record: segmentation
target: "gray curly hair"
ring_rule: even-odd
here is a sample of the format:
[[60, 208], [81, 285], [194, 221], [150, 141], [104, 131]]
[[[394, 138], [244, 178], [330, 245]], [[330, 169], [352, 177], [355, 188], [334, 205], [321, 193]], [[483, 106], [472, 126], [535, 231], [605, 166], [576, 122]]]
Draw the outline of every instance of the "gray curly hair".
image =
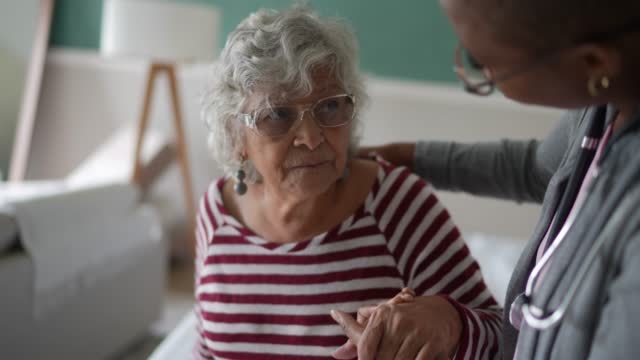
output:
[[312, 71], [321, 68], [328, 68], [342, 87], [356, 98], [356, 114], [352, 125], [349, 154], [353, 154], [359, 142], [360, 121], [358, 115], [366, 99], [363, 79], [358, 69], [358, 51], [355, 36], [347, 24], [339, 19], [321, 18], [307, 6], [299, 4], [283, 11], [261, 9], [243, 20], [229, 36], [219, 59], [213, 66], [213, 71], [202, 101], [202, 116], [210, 131], [208, 135], [208, 145], [214, 157], [224, 172], [228, 176], [242, 167], [247, 173], [247, 180], [251, 182], [260, 181], [260, 176], [249, 161], [242, 163], [241, 155], [244, 150], [241, 121], [238, 116], [244, 103], [252, 94], [258, 93], [281, 98], [302, 97], [309, 95], [313, 90]]

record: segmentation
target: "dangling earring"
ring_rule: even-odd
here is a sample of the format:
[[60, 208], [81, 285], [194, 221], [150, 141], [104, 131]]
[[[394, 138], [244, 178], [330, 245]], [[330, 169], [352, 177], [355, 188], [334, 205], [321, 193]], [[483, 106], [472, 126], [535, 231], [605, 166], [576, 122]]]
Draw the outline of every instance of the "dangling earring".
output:
[[[244, 181], [245, 177], [246, 179], [246, 174], [241, 165], [241, 166], [236, 172], [234, 176], [235, 180], [234, 191], [239, 195], [244, 195], [247, 191], [247, 185]], [[244, 160], [243, 163], [244, 165]]]
[[590, 78], [587, 85], [588, 91], [591, 96], [595, 98], [599, 96], [600, 94], [600, 89], [607, 90], [610, 86], [610, 82], [608, 78], [609, 77], [604, 76], [600, 79], [599, 83], [594, 79], [596, 78]]

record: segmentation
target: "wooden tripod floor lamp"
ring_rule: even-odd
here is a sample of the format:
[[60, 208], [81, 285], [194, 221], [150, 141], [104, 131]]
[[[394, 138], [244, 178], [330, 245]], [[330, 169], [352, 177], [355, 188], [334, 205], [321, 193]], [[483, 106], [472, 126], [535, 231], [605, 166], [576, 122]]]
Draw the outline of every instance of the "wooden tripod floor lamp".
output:
[[144, 188], [154, 169], [153, 164], [142, 164], [141, 154], [146, 132], [148, 128], [153, 95], [159, 76], [166, 74], [168, 79], [171, 104], [173, 111], [173, 128], [175, 132], [175, 152], [182, 179], [182, 189], [186, 207], [188, 232], [187, 239], [191, 255], [195, 246], [194, 241], [196, 210], [182, 114], [180, 104], [177, 65], [182, 62], [211, 61], [216, 51], [218, 28], [218, 11], [210, 6], [153, 0], [104, 0], [103, 7], [101, 42], [101, 52], [107, 56], [140, 57], [150, 60], [141, 114], [137, 126], [132, 174], [132, 181]]

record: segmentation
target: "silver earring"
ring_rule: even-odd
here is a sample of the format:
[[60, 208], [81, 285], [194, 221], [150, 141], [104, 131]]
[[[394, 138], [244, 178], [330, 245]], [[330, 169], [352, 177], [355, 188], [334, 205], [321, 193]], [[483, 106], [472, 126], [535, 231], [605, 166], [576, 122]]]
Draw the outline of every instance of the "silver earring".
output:
[[246, 173], [241, 168], [236, 171], [234, 178], [235, 176], [235, 180], [234, 191], [239, 195], [244, 195], [247, 191], [247, 184], [243, 181], [246, 177]]

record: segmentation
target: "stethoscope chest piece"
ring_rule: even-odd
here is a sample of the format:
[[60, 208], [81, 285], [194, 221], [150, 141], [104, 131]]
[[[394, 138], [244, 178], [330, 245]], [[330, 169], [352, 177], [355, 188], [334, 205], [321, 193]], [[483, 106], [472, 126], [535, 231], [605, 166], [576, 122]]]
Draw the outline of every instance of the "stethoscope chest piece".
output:
[[511, 305], [509, 313], [509, 321], [515, 329], [520, 330], [523, 320], [523, 315], [522, 308], [524, 304], [527, 300], [526, 301], [527, 297], [524, 293], [520, 293], [514, 300]]

